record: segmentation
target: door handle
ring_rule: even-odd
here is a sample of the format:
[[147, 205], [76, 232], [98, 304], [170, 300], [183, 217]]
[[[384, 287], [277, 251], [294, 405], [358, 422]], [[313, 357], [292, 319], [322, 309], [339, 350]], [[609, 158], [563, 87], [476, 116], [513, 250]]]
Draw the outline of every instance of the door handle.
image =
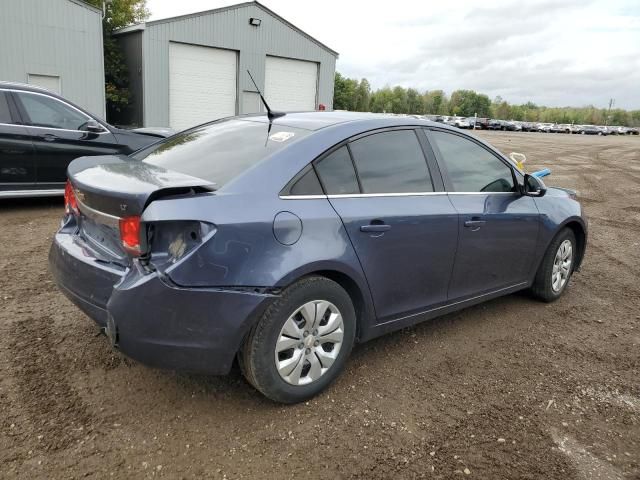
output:
[[53, 142], [57, 140], [59, 138], [55, 135], [51, 134], [45, 134], [40, 137], [40, 138], [48, 142]]
[[391, 226], [387, 224], [371, 224], [367, 225], [363, 225], [360, 227], [360, 231], [369, 233], [374, 232], [385, 232], [390, 230]]
[[464, 222], [464, 227], [469, 228], [471, 228], [471, 231], [478, 231], [486, 222], [485, 220], [481, 220], [480, 217], [472, 217], [471, 220], [468, 220]]

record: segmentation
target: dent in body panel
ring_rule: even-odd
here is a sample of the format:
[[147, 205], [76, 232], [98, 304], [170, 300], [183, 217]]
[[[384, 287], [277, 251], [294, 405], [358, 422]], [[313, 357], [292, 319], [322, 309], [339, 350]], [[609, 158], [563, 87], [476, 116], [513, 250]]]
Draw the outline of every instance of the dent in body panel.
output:
[[[173, 267], [171, 277], [177, 284], [187, 286], [258, 286], [283, 287], [295, 279], [296, 272], [305, 272], [313, 265], [345, 265], [342, 269], [358, 273], [359, 266], [345, 232], [341, 221], [326, 199], [302, 200], [283, 200], [273, 196], [242, 194], [242, 202], [236, 194], [219, 195], [155, 201], [145, 211], [142, 220], [146, 222], [155, 222], [173, 220], [197, 220], [215, 225], [216, 233], [205, 241], [191, 256]], [[279, 242], [273, 233], [274, 216], [286, 209], [292, 217], [304, 218], [304, 226], [297, 241], [290, 246]]]

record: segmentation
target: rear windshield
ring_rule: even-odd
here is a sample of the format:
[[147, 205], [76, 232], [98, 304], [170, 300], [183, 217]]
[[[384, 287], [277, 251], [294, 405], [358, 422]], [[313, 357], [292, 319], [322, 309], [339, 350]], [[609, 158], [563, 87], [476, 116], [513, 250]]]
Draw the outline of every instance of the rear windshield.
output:
[[268, 132], [268, 123], [234, 119], [229, 119], [185, 131], [135, 153], [132, 158], [157, 166], [176, 171], [213, 182], [216, 189], [221, 187], [271, 154], [285, 147], [294, 141], [309, 134], [308, 130], [273, 124]]

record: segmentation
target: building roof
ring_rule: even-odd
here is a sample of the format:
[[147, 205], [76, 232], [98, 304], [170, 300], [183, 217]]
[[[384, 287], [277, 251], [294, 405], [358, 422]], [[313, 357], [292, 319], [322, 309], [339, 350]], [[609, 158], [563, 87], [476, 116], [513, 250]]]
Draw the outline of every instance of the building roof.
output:
[[93, 11], [102, 15], [103, 11], [99, 8], [89, 4], [86, 2], [82, 0], [67, 0], [79, 6], [81, 6]]
[[219, 13], [230, 10], [251, 6], [255, 6], [263, 10], [270, 15], [274, 17], [297, 32], [337, 57], [340, 55], [337, 52], [316, 39], [299, 28], [259, 2], [254, 0], [233, 5], [205, 11], [157, 20], [145, 22], [120, 29], [114, 32], [115, 35], [123, 34], [138, 31], [144, 31], [146, 27], [195, 17]]

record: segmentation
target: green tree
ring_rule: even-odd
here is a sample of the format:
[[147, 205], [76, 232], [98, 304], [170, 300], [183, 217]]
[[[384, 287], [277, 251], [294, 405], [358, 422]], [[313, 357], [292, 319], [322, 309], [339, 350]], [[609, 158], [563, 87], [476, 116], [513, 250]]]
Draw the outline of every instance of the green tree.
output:
[[393, 87], [392, 96], [392, 107], [391, 111], [394, 113], [408, 113], [408, 101], [407, 92], [404, 88], [400, 86]]
[[371, 92], [371, 88], [369, 83], [366, 78], [362, 78], [357, 86], [356, 91], [355, 110], [361, 112], [366, 112], [370, 110]]
[[[106, 7], [106, 13], [103, 19], [103, 36], [105, 80], [105, 93], [107, 105], [107, 119], [111, 121], [130, 104], [131, 96], [129, 89], [128, 72], [124, 59], [124, 53], [112, 35], [115, 30], [136, 23], [144, 21], [151, 15], [146, 6], [146, 0], [112, 0]], [[85, 0], [90, 4], [98, 8], [103, 9], [103, 0]]]
[[416, 89], [410, 88], [406, 92], [407, 104], [407, 108], [406, 113], [413, 114], [424, 114], [424, 107], [421, 95]]
[[498, 95], [492, 103], [487, 95], [470, 90], [455, 90], [448, 99], [443, 90], [433, 90], [420, 94], [418, 90], [411, 88], [406, 89], [400, 86], [390, 87], [388, 85], [373, 92], [366, 78], [359, 80], [346, 78], [337, 72], [335, 77], [334, 108], [339, 109], [376, 112], [443, 115], [451, 114], [455, 115], [489, 117], [505, 120], [524, 120], [522, 121], [605, 125], [605, 121], [610, 125], [640, 126], [640, 110], [628, 111], [621, 109], [614, 109], [610, 111], [589, 106], [577, 108], [573, 107], [547, 107], [528, 102], [519, 105], [511, 104]]
[[429, 114], [438, 115], [447, 113], [446, 110], [446, 105], [448, 102], [447, 98], [445, 94], [442, 90], [432, 90], [434, 91], [425, 92], [423, 96], [423, 109], [424, 113]]

